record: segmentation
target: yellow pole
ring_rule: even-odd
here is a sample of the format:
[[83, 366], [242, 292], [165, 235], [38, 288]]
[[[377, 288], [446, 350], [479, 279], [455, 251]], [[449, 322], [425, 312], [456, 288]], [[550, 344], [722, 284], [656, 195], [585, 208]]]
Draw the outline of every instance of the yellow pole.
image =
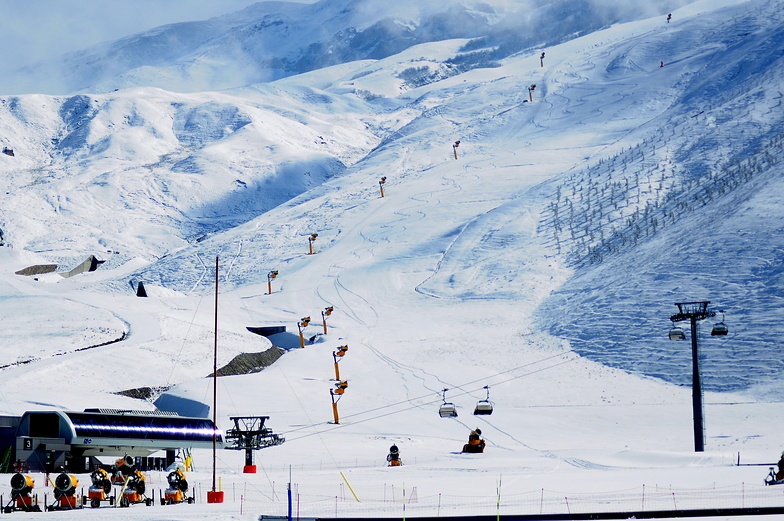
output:
[[454, 157], [456, 161], [458, 159], [457, 150], [457, 149], [454, 145], [453, 147]]
[[357, 502], [360, 502], [360, 500], [352, 487], [346, 477], [342, 471], [340, 471], [340, 473], [352, 494]]
[[309, 254], [314, 254], [312, 245], [312, 241], [310, 238], [309, 240]]
[[405, 483], [403, 482], [402, 490], [402, 494], [403, 514], [403, 521], [406, 521], [406, 492]]
[[299, 332], [300, 344], [301, 348], [304, 348], [305, 346], [304, 336], [302, 331], [301, 328]]
[[529, 101], [531, 102], [533, 101], [532, 96], [532, 92], [530, 88], [529, 89]]
[[335, 377], [337, 381], [340, 381], [339, 370], [339, 366], [337, 361], [335, 361], [334, 365], [335, 373]]
[[272, 292], [271, 279], [268, 279], [268, 294], [271, 294]]
[[115, 505], [115, 507], [119, 507], [121, 499], [123, 496], [131, 478], [130, 474], [129, 476], [127, 476], [123, 486], [120, 492], [117, 497]]

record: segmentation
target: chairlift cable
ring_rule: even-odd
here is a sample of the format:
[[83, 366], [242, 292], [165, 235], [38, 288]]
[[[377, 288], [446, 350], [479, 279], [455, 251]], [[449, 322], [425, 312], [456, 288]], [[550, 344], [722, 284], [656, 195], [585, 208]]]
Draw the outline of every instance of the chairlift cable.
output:
[[[182, 339], [181, 345], [173, 364], [169, 375], [166, 381], [168, 387], [171, 383], [173, 374], [178, 365], [186, 343], [188, 340], [190, 332], [203, 300], [204, 295], [200, 295], [190, 321], [186, 332]], [[197, 252], [196, 256], [197, 260], [202, 264], [203, 272], [188, 292], [188, 293], [192, 293], [203, 278], [204, 278], [207, 268], [200, 255]]]
[[[322, 433], [333, 429], [319, 430], [315, 429], [316, 425], [321, 425], [321, 423], [314, 423], [310, 417], [304, 405], [282, 369], [278, 368], [279, 371], [288, 385], [291, 391], [307, 418], [310, 425], [288, 432], [296, 432], [297, 430], [314, 428], [314, 432], [300, 437], [302, 438], [317, 435], [337, 470], [341, 468], [334, 456], [331, 452], [328, 445], [322, 436]], [[338, 428], [342, 426], [339, 424], [334, 427]]]
[[[369, 418], [361, 419], [351, 423], [352, 425], [382, 418], [410, 410], [433, 404], [441, 401], [441, 397], [437, 399], [418, 404], [402, 409], [374, 416]], [[312, 436], [313, 434], [320, 435], [324, 432], [327, 432], [344, 427], [344, 424], [336, 425], [331, 428], [314, 432], [316, 433], [305, 434], [297, 438], [290, 438], [290, 434], [305, 429], [313, 428], [324, 423], [312, 424], [284, 433], [287, 437], [287, 441], [292, 441]], [[579, 358], [573, 358], [559, 362], [553, 365], [535, 370], [528, 373], [510, 378], [500, 383], [503, 383], [528, 376], [577, 360]], [[362, 412], [356, 413], [345, 417], [352, 417], [407, 403], [420, 398], [415, 398], [384, 406]], [[478, 389], [471, 391], [463, 391], [462, 395], [477, 391]], [[427, 398], [427, 396], [422, 396], [421, 399]], [[540, 361], [534, 363], [542, 362]]]
[[[477, 391], [465, 391], [461, 389], [463, 387], [487, 380], [496, 376], [506, 374], [512, 372], [556, 358], [574, 352], [572, 349], [561, 353], [532, 362], [515, 367], [505, 371], [499, 372], [494, 375], [469, 382], [453, 387], [462, 391], [458, 396], [462, 396]], [[410, 403], [417, 400], [421, 400], [430, 397], [430, 392], [429, 394], [414, 398], [410, 398], [395, 403], [384, 405], [364, 411], [343, 416], [343, 418], [350, 418], [355, 416], [362, 415], [397, 406]], [[418, 404], [414, 404], [411, 408], [412, 409], [434, 404], [442, 398]], [[533, 374], [537, 371], [536, 371], [493, 384], [498, 385], [519, 378]], [[293, 431], [289, 431], [286, 434], [302, 429], [308, 428], [310, 426], [304, 426]], [[575, 360], [571, 358], [569, 361]]]

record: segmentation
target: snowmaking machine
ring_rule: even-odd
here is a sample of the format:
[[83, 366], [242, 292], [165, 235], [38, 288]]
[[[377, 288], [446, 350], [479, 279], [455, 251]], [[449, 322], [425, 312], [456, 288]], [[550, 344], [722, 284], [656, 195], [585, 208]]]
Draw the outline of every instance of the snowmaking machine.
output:
[[386, 458], [389, 467], [402, 466], [402, 460], [400, 456], [399, 448], [394, 443], [390, 448], [389, 453]]
[[9, 513], [16, 510], [30, 512], [41, 512], [37, 495], [30, 494], [35, 486], [34, 479], [30, 476], [19, 473], [15, 473], [11, 478], [10, 482], [11, 486], [11, 499], [3, 508], [3, 513]]
[[765, 485], [777, 485], [784, 484], [784, 479], [781, 475], [776, 472], [775, 467], [769, 467], [769, 473], [765, 479]]
[[186, 502], [190, 504], [194, 503], [195, 497], [188, 497], [184, 494], [188, 491], [188, 484], [185, 473], [181, 469], [176, 469], [168, 474], [167, 479], [169, 486], [164, 492], [164, 496], [160, 498], [161, 505], [168, 505]]
[[143, 503], [147, 506], [151, 506], [153, 501], [145, 495], [146, 487], [145, 477], [140, 471], [136, 470], [127, 476], [121, 492], [121, 496], [119, 499], [119, 507], [128, 507], [132, 504], [136, 504]]
[[127, 455], [124, 456], [124, 457], [117, 459], [112, 468], [111, 483], [122, 486], [124, 485], [128, 476], [132, 475], [135, 469], [135, 464], [133, 458]]
[[469, 436], [468, 443], [463, 446], [462, 453], [483, 453], [485, 446], [485, 441], [481, 437], [482, 431], [478, 427], [471, 432]]
[[79, 481], [74, 475], [63, 472], [54, 479], [54, 502], [46, 507], [47, 511], [60, 510], [67, 510], [83, 508], [83, 497], [76, 494]]
[[88, 499], [92, 508], [99, 508], [101, 501], [107, 501], [111, 505], [116, 503], [116, 497], [110, 495], [112, 488], [112, 484], [109, 473], [105, 470], [100, 468], [92, 472], [90, 476], [92, 484], [88, 490]]

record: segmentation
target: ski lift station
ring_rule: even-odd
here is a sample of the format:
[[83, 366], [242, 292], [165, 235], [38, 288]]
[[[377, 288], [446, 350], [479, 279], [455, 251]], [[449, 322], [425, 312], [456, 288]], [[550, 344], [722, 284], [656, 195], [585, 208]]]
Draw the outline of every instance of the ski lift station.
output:
[[[223, 434], [209, 418], [184, 417], [172, 412], [88, 409], [83, 412], [65, 411], [29, 411], [17, 418], [6, 418], [9, 428], [3, 429], [2, 450], [5, 461], [21, 461], [30, 470], [51, 472], [62, 467], [74, 472], [88, 472], [100, 463], [93, 459], [102, 456], [113, 457], [125, 455], [137, 457], [142, 465], [146, 467], [148, 456], [159, 451], [166, 451], [165, 465], [174, 462], [177, 449], [212, 448], [214, 439], [218, 447], [223, 448]], [[12, 423], [16, 426], [15, 435], [11, 435]]]

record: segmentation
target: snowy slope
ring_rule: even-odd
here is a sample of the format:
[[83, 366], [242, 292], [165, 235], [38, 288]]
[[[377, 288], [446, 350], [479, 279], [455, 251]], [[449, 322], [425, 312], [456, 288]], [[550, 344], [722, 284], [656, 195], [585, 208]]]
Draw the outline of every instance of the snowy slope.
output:
[[[263, 474], [242, 476], [242, 454], [225, 451], [218, 460], [227, 490], [250, 501], [240, 516], [240, 503], [175, 511], [191, 518], [256, 519], [259, 513], [285, 514], [284, 485], [292, 472], [311, 516], [369, 512], [351, 501], [347, 481], [364, 500], [387, 498], [387, 485], [417, 487], [423, 514], [434, 515], [436, 497], [464, 513], [491, 514], [501, 475], [505, 494], [552, 491], [574, 496], [614, 492], [652, 484], [673, 490], [742, 486], [759, 501], [777, 501], [780, 491], [760, 486], [766, 468], [733, 466], [735, 462], [772, 463], [781, 447], [781, 363], [771, 341], [780, 330], [780, 285], [781, 29], [781, 2], [729, 0], [691, 4], [674, 12], [671, 24], [659, 16], [617, 25], [547, 48], [543, 67], [537, 49], [500, 60], [497, 67], [458, 72], [448, 63], [467, 40], [424, 43], [383, 59], [359, 61], [227, 92], [180, 94], [146, 87], [97, 95], [5, 97], [0, 110], [1, 134], [16, 156], [0, 156], [3, 184], [0, 310], [14, 332], [3, 337], [2, 398], [5, 412], [52, 407], [152, 407], [112, 393], [136, 387], [170, 387], [170, 392], [210, 403], [211, 389], [213, 293], [215, 257], [220, 257], [219, 353], [221, 365], [238, 353], [264, 351], [270, 343], [246, 331], [247, 326], [284, 325], [295, 335], [300, 318], [311, 316], [306, 349], [292, 349], [264, 372], [219, 379], [219, 424], [226, 429], [229, 415], [264, 414], [288, 442], [257, 454]], [[725, 312], [732, 335], [719, 341], [704, 334], [707, 453], [693, 454], [688, 344], [665, 340], [674, 301], [708, 299]], [[56, 263], [68, 270], [91, 253], [107, 258], [99, 270], [72, 278], [17, 276], [13, 272], [31, 264]], [[350, 384], [340, 404], [341, 424], [332, 425], [333, 351], [342, 344], [350, 347], [339, 369]], [[477, 458], [454, 454], [477, 425], [483, 429], [489, 451]], [[470, 415], [488, 385], [497, 410], [490, 418]], [[401, 446], [405, 467], [387, 470], [382, 460], [392, 442]], [[460, 416], [444, 420], [436, 414], [445, 387]], [[208, 454], [198, 454], [194, 482], [208, 488]], [[488, 504], [473, 510], [446, 496], [484, 497]], [[134, 297], [136, 282], [143, 280], [152, 297]], [[334, 305], [324, 336], [319, 312]], [[151, 519], [161, 513], [131, 509], [135, 518]], [[269, 295], [267, 273], [280, 270]], [[308, 236], [318, 235], [308, 255]]]

